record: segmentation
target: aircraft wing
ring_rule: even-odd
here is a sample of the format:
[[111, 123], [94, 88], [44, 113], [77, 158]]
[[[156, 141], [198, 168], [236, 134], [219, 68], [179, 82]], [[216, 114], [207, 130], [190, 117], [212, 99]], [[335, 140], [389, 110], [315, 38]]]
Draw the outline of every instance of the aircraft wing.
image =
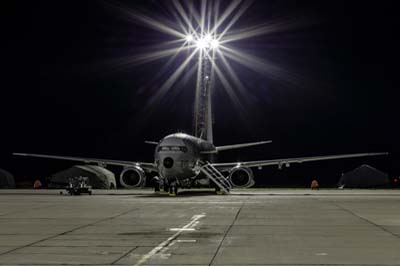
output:
[[151, 172], [152, 171], [157, 171], [156, 165], [153, 163], [136, 162], [128, 161], [115, 160], [101, 159], [90, 158], [76, 157], [63, 156], [49, 155], [37, 154], [17, 153], [13, 153], [13, 155], [17, 156], [32, 157], [63, 160], [72, 161], [87, 163], [96, 163], [103, 166], [110, 165], [114, 165], [126, 167], [133, 166], [139, 166], [147, 171]]
[[290, 164], [295, 163], [311, 162], [315, 161], [330, 160], [336, 159], [353, 158], [360, 157], [377, 156], [388, 155], [388, 152], [381, 152], [379, 153], [359, 153], [353, 154], [331, 155], [323, 156], [301, 157], [294, 158], [276, 159], [269, 160], [251, 161], [243, 162], [221, 163], [212, 163], [212, 165], [221, 171], [225, 171], [237, 166], [250, 167], [260, 167], [267, 166], [276, 165], [280, 168], [283, 166], [290, 166]]

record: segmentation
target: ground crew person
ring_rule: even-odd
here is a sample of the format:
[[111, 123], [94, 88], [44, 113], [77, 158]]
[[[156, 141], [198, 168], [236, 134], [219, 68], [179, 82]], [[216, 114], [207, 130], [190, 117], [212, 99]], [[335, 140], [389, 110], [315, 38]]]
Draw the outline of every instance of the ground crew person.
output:
[[35, 180], [33, 187], [34, 189], [38, 189], [42, 188], [42, 184], [40, 180]]
[[312, 190], [316, 189], [319, 190], [319, 186], [318, 181], [314, 179], [311, 183], [311, 188]]

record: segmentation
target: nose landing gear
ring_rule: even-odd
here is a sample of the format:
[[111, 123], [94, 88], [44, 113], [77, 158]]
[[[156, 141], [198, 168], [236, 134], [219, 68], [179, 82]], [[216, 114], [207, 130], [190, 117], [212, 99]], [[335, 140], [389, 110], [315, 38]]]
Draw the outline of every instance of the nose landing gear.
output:
[[178, 193], [178, 189], [176, 183], [177, 182], [174, 182], [170, 184], [169, 189], [169, 196], [176, 196]]
[[155, 182], [154, 187], [154, 192], [159, 193], [160, 191], [160, 183], [159, 182]]
[[170, 190], [169, 184], [165, 183], [164, 183], [163, 187], [163, 191], [165, 192], [169, 192], [169, 188]]
[[173, 182], [169, 183], [168, 180], [159, 178], [160, 177], [155, 177], [153, 178], [154, 184], [154, 191], [155, 193], [159, 193], [161, 191], [161, 187], [162, 188], [164, 192], [168, 192], [169, 194], [169, 196], [176, 196], [178, 193], [178, 188], [176, 180], [175, 182]]

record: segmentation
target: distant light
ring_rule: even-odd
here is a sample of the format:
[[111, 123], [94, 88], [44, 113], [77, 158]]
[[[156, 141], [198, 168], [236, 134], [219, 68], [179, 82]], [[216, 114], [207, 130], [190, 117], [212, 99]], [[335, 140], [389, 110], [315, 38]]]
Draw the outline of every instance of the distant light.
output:
[[215, 39], [211, 41], [211, 47], [215, 49], [219, 47], [219, 43], [220, 44], [218, 40]]
[[209, 78], [209, 76], [205, 76], [205, 79], [208, 80]]
[[186, 36], [186, 41], [188, 42], [192, 42], [194, 38], [193, 39], [193, 35], [190, 34]]

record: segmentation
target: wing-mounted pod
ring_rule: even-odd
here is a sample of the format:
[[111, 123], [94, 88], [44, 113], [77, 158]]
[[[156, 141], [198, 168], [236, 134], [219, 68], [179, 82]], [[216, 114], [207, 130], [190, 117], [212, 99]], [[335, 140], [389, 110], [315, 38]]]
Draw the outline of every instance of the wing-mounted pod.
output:
[[133, 167], [128, 167], [124, 168], [120, 175], [120, 182], [121, 186], [128, 188], [133, 188], [143, 186], [145, 183], [146, 176], [144, 171], [141, 167], [137, 166], [131, 166]]
[[247, 188], [252, 186], [255, 184], [254, 180], [254, 176], [252, 170], [247, 167], [237, 166], [233, 168], [232, 168], [229, 173], [229, 179], [233, 187], [243, 188]]

